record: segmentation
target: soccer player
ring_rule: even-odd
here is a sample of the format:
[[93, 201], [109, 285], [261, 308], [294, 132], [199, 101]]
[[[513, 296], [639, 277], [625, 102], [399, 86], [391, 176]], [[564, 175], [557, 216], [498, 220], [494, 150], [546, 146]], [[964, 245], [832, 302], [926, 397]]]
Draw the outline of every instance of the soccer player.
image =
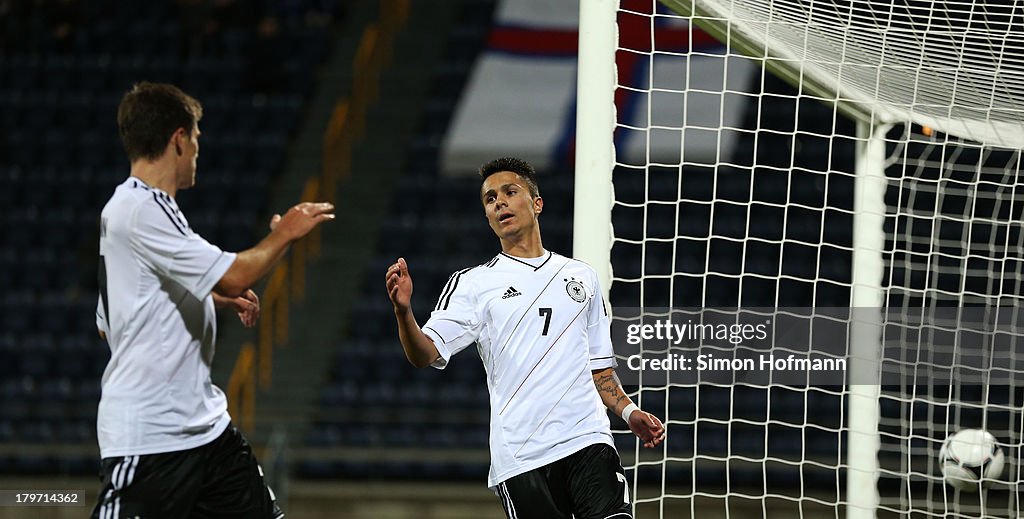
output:
[[[271, 231], [257, 246], [236, 254], [223, 251], [193, 232], [174, 200], [178, 191], [194, 186], [199, 147], [201, 104], [171, 84], [141, 83], [134, 86], [121, 100], [117, 114], [119, 133], [131, 166], [129, 177], [117, 187], [101, 214], [97, 327], [112, 351], [104, 373], [96, 427], [102, 462], [102, 487], [92, 518], [240, 518], [273, 519], [283, 517], [248, 442], [231, 423], [224, 393], [211, 383], [210, 372], [216, 337], [215, 306], [234, 309], [247, 327], [253, 325], [259, 313], [259, 300], [250, 288], [270, 271], [294, 241], [306, 235], [320, 223], [333, 218], [331, 203], [302, 203], [271, 219]], [[231, 197], [225, 197], [226, 210], [230, 210]]]
[[596, 272], [585, 263], [543, 249], [538, 218], [543, 208], [533, 168], [520, 159], [502, 158], [482, 165], [480, 199], [489, 225], [499, 239], [502, 252], [484, 264], [461, 270], [451, 276], [426, 324], [420, 329], [410, 305], [413, 284], [406, 261], [402, 257], [386, 271], [386, 286], [397, 320], [399, 337], [408, 360], [417, 367], [445, 368], [452, 356], [475, 342], [487, 374], [491, 410], [489, 487], [496, 492], [509, 519], [623, 519], [632, 517], [624, 472], [613, 442], [605, 407], [623, 418], [647, 448], [661, 444], [666, 429], [657, 417], [638, 409], [624, 392], [615, 375], [609, 324]]

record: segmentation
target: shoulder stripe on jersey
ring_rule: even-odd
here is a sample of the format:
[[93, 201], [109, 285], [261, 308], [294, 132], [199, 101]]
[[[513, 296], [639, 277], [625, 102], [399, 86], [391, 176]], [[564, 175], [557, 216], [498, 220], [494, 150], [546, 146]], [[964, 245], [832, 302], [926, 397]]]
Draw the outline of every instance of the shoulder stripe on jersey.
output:
[[503, 252], [499, 253], [500, 255], [529, 267], [535, 271], [539, 270], [541, 268], [549, 262], [553, 255], [552, 251], [549, 251], [548, 256], [540, 265], [535, 267], [529, 263], [522, 260], [513, 256], [507, 254]]
[[442, 292], [435, 307], [435, 310], [446, 310], [450, 302], [450, 299], [459, 282], [461, 275], [475, 268], [483, 266], [492, 267], [497, 260], [497, 256], [488, 262], [461, 270], [451, 275]]
[[450, 303], [451, 298], [458, 285], [462, 275], [472, 269], [465, 269], [459, 272], [455, 278], [450, 291], [448, 293], [443, 305], [442, 310], [446, 310]]
[[582, 315], [586, 307], [585, 306], [581, 306], [580, 310], [552, 342], [544, 353], [537, 361], [523, 380], [509, 398], [499, 413], [499, 416], [505, 412], [518, 393], [550, 352], [576, 320]]
[[446, 283], [436, 304], [434, 310], [439, 310], [442, 302], [456, 276], [457, 276], [459, 272], [457, 272], [450, 275], [449, 279]]
[[175, 201], [172, 200], [169, 196], [164, 193], [161, 193], [160, 196], [163, 200], [165, 205], [171, 212], [178, 222], [183, 228], [188, 229], [189, 227], [185, 221], [183, 216]]
[[492, 268], [497, 262], [500, 258], [502, 256], [498, 255], [491, 259], [486, 265], [488, 268]]
[[458, 271], [451, 276], [442, 293], [434, 310], [443, 310], [447, 309], [452, 294], [457, 287], [461, 277], [461, 275], [476, 267], [471, 267]]
[[165, 207], [172, 218], [174, 218], [182, 229], [188, 229], [189, 227], [175, 202], [167, 195], [163, 193], [157, 193], [161, 204]]
[[452, 288], [453, 283], [457, 283], [457, 279], [462, 271], [459, 271], [454, 273], [450, 276], [448, 281], [445, 286], [435, 306], [435, 310], [440, 310], [443, 302], [448, 293]]
[[175, 227], [183, 236], [187, 236], [187, 234], [182, 228], [162, 202], [154, 191], [153, 196], [154, 200], [156, 201], [158, 205]]
[[516, 325], [508, 335], [508, 338], [494, 357], [495, 360], [500, 357], [504, 350], [508, 345], [520, 325], [525, 317], [532, 310], [539, 299], [545, 292], [564, 267], [564, 264], [549, 280], [545, 286], [540, 290], [534, 300], [527, 306], [527, 310], [523, 313]]

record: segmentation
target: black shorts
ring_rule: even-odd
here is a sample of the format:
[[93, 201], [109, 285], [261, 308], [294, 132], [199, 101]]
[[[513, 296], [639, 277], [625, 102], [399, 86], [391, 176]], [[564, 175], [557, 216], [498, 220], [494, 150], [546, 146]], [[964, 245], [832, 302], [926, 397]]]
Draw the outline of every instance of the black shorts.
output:
[[632, 519], [632, 515], [626, 478], [617, 453], [610, 445], [596, 444], [584, 448], [573, 454], [543, 467], [515, 476], [499, 484], [496, 489], [508, 519]]
[[208, 518], [239, 519], [278, 519], [285, 516], [277, 505], [273, 493], [264, 481], [263, 473], [247, 441], [234, 426], [230, 425], [220, 436], [208, 444], [188, 450], [157, 454], [103, 458], [101, 475], [102, 487], [98, 501], [91, 515], [93, 519], [139, 518], [144, 519], [204, 519]]

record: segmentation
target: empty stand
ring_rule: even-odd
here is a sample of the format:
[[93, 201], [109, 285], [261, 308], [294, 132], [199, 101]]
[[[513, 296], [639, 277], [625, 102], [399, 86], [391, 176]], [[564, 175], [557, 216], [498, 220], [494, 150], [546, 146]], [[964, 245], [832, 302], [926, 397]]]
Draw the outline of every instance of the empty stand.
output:
[[[295, 11], [262, 10], [246, 3], [253, 16], [217, 19], [235, 21], [204, 37], [203, 46], [191, 49], [186, 43], [178, 4], [172, 1], [144, 2], [101, 0], [77, 3], [72, 34], [66, 41], [55, 41], [45, 29], [37, 26], [43, 3], [26, 4], [0, 17], [0, 56], [0, 199], [5, 211], [0, 216], [0, 388], [0, 443], [7, 445], [82, 445], [81, 456], [36, 455], [32, 448], [0, 453], [0, 472], [95, 474], [95, 416], [99, 395], [99, 379], [110, 352], [95, 331], [97, 222], [103, 204], [129, 171], [116, 131], [116, 108], [122, 94], [140, 80], [176, 83], [205, 105], [197, 188], [180, 193], [178, 200], [193, 229], [228, 251], [250, 247], [265, 228], [267, 188], [284, 163], [288, 142], [299, 121], [304, 99], [310, 92], [317, 66], [325, 59], [330, 26], [306, 24]], [[341, 13], [337, 2], [316, 2], [329, 16]], [[258, 21], [276, 19], [275, 31], [259, 27]], [[266, 64], [268, 48], [276, 49], [280, 58]], [[305, 9], [305, 2], [290, 2], [295, 9]]]

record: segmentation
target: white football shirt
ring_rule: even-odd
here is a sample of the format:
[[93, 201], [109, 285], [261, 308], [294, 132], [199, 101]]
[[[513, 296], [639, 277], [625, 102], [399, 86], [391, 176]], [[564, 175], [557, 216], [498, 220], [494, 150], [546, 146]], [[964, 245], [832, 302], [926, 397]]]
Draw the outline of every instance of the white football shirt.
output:
[[97, 415], [97, 433], [101, 457], [153, 454], [190, 449], [213, 441], [230, 422], [225, 394], [211, 382], [210, 373], [216, 333], [216, 319], [211, 290], [233, 263], [236, 254], [224, 252], [192, 231], [173, 198], [131, 176], [117, 187], [101, 214], [100, 261], [100, 294], [97, 312], [97, 327], [105, 333], [112, 355], [102, 377], [102, 392]]
[[501, 253], [486, 264], [453, 273], [423, 330], [434, 342], [441, 356], [433, 365], [442, 370], [454, 355], [475, 342], [486, 371], [490, 398], [490, 469], [487, 486], [493, 487], [512, 477], [557, 461], [587, 446], [602, 443], [614, 446], [606, 410], [594, 384], [591, 371], [615, 366], [609, 326], [596, 274], [588, 264], [547, 251], [541, 258], [523, 259]]

